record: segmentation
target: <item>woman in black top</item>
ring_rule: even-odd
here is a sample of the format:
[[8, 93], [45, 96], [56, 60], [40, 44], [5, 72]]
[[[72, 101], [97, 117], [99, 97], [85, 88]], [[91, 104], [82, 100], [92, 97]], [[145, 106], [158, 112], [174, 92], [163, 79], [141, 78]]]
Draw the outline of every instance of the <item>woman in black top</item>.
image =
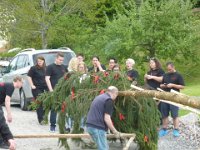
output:
[[[31, 86], [33, 97], [36, 99], [38, 95], [44, 92], [44, 91], [48, 91], [47, 85], [45, 79], [46, 66], [44, 57], [40, 56], [38, 57], [37, 58], [37, 62], [35, 66], [31, 67], [28, 73], [28, 79]], [[43, 116], [44, 118], [44, 111], [42, 105], [42, 103], [39, 108], [37, 110], [37, 115], [38, 121], [40, 124], [44, 124], [45, 122]]]
[[161, 67], [161, 65], [159, 61], [155, 58], [151, 58], [149, 62], [149, 65], [150, 69], [147, 73], [146, 75], [145, 73], [144, 79], [147, 84], [148, 89], [154, 90], [158, 90], [156, 89], [159, 88], [163, 78], [164, 73], [165, 73]]

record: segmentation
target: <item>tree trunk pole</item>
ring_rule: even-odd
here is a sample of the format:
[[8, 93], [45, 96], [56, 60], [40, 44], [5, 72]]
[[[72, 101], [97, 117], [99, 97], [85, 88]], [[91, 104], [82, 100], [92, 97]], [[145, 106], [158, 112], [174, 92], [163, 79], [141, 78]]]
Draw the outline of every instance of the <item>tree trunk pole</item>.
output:
[[194, 108], [200, 109], [200, 98], [188, 96], [187, 95], [183, 95], [174, 93], [167, 92], [163, 92], [152, 90], [144, 90], [140, 91], [119, 91], [119, 95], [117, 96], [132, 96], [136, 98], [140, 97], [155, 98], [153, 97], [160, 99], [164, 99], [164, 100], [178, 103], [184, 105]]

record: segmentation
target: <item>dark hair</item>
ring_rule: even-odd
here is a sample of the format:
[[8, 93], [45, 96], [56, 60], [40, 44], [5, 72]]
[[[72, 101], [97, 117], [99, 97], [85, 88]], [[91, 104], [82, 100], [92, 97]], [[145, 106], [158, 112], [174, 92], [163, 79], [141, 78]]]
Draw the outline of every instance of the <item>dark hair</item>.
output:
[[93, 56], [92, 59], [95, 58], [99, 59], [97, 60], [99, 61], [100, 60], [98, 56]]
[[162, 67], [161, 64], [157, 58], [150, 58], [150, 62], [151, 60], [155, 62], [156, 65], [156, 69], [160, 69]]
[[174, 63], [172, 62], [168, 62], [167, 61], [166, 66], [170, 66], [169, 65], [173, 67], [174, 67]]
[[[37, 62], [38, 60], [39, 59], [44, 61], [44, 63], [42, 67], [43, 68], [47, 66], [46, 65], [45, 58], [42, 56], [38, 56], [37, 58]], [[37, 63], [36, 61], [36, 66], [37, 68], [41, 68], [38, 64], [38, 61]]]
[[84, 55], [81, 53], [79, 53], [78, 52], [77, 57], [80, 56], [84, 58]]
[[58, 52], [56, 56], [57, 58], [60, 57], [64, 57], [64, 53], [60, 52]]
[[119, 68], [119, 72], [121, 70], [119, 64], [118, 64], [114, 65], [114, 67], [112, 69], [113, 72], [114, 70], [114, 68]]
[[113, 57], [112, 57], [108, 59], [110, 60], [108, 61], [113, 60], [114, 60], [115, 63], [117, 63], [117, 59]]

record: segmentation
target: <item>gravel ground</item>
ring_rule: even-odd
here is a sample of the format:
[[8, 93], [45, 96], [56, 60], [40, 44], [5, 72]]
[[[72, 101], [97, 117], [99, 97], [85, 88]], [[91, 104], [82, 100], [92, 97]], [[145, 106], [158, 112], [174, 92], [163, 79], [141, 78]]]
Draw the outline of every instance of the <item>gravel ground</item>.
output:
[[[192, 113], [191, 113], [181, 118], [180, 119], [180, 130], [181, 136], [177, 138], [173, 137], [172, 132], [172, 123], [170, 123], [170, 129], [171, 129], [168, 135], [159, 139], [158, 144], [158, 150], [200, 150], [200, 127], [199, 123], [198, 116]], [[29, 134], [49, 134], [49, 126], [42, 126], [38, 124], [36, 117], [36, 112], [30, 111], [21, 111], [20, 108], [16, 107], [12, 107], [13, 122], [9, 124], [9, 126], [11, 130], [14, 135]], [[45, 138], [47, 139], [16, 139], [17, 146], [17, 150], [64, 150], [64, 148], [60, 148], [58, 145], [58, 141], [59, 140], [55, 139]], [[118, 142], [113, 143], [111, 142], [109, 143], [110, 147], [110, 150], [120, 150], [122, 149], [122, 145]], [[68, 142], [72, 150], [80, 150], [83, 148], [77, 146], [74, 142], [69, 139]], [[130, 150], [135, 150], [136, 148], [136, 144], [132, 143]], [[58, 133], [58, 131], [55, 132]], [[5, 113], [5, 108], [4, 111]]]

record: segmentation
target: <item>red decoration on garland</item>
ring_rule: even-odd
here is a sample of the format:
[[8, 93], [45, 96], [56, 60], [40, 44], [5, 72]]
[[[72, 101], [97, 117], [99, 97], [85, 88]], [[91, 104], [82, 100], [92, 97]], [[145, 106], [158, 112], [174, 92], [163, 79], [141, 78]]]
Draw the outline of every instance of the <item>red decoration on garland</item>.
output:
[[105, 71], [104, 73], [104, 77], [106, 77], [110, 74], [109, 73]]
[[105, 90], [103, 88], [100, 92], [100, 94], [104, 94], [105, 92]]
[[67, 105], [65, 101], [63, 101], [61, 108], [61, 112], [63, 112], [64, 113], [66, 108], [66, 104]]
[[93, 81], [96, 85], [99, 81], [99, 79], [100, 77], [96, 75], [94, 75], [94, 80]]
[[75, 91], [74, 87], [72, 87], [71, 92], [71, 100], [74, 100], [75, 98]]
[[144, 138], [144, 142], [148, 143], [149, 141], [148, 135], [147, 137], [145, 134]]
[[123, 114], [121, 113], [119, 113], [119, 118], [121, 121], [126, 119], [125, 118]]

